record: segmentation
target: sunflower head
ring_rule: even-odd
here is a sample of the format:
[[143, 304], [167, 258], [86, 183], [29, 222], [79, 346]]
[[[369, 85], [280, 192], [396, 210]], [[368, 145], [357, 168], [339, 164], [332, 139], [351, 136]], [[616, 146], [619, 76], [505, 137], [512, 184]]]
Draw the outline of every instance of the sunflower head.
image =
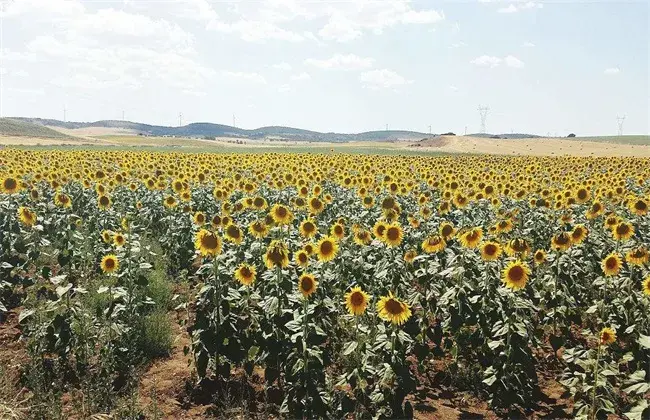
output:
[[537, 266], [542, 264], [546, 262], [547, 258], [546, 252], [541, 249], [539, 249], [535, 252], [534, 257], [534, 261]]
[[228, 226], [227, 225], [224, 232], [226, 240], [238, 245], [243, 241], [243, 234], [240, 228], [235, 224], [231, 222]]
[[444, 222], [440, 225], [439, 230], [439, 234], [446, 240], [450, 240], [455, 235], [456, 231], [453, 224], [449, 222]]
[[108, 274], [115, 272], [119, 269], [119, 261], [116, 255], [110, 254], [103, 257], [100, 264], [100, 267], [103, 272]]
[[301, 236], [306, 237], [304, 238], [309, 238], [313, 237], [316, 233], [317, 231], [317, 227], [315, 222], [311, 219], [305, 219], [301, 224], [299, 229]]
[[215, 256], [221, 253], [222, 247], [222, 242], [220, 237], [214, 232], [209, 231], [205, 229], [200, 229], [196, 236], [195, 244], [195, 248], [199, 251], [202, 256]]
[[97, 200], [99, 209], [107, 209], [111, 207], [112, 202], [109, 196], [105, 195], [100, 195]]
[[241, 283], [242, 285], [249, 286], [255, 281], [256, 275], [256, 271], [254, 267], [242, 262], [236, 269], [234, 275], [235, 279]]
[[36, 223], [37, 219], [37, 216], [35, 212], [26, 207], [19, 207], [18, 212], [18, 217], [21, 223], [22, 223], [27, 226], [32, 226]]
[[333, 260], [338, 252], [338, 246], [337, 242], [334, 238], [330, 237], [325, 237], [319, 241], [317, 245], [315, 250], [319, 261], [324, 261], [324, 262]]
[[648, 276], [642, 283], [642, 288], [643, 292], [646, 296], [650, 296], [650, 276]]
[[206, 221], [206, 217], [204, 213], [200, 212], [196, 212], [193, 216], [193, 223], [198, 226], [202, 226], [204, 225]]
[[268, 233], [269, 229], [263, 220], [257, 220], [250, 223], [248, 227], [249, 233], [254, 237], [260, 239], [265, 238]]
[[400, 325], [407, 321], [411, 316], [410, 306], [406, 303], [393, 296], [392, 292], [389, 292], [388, 296], [381, 297], [377, 304], [377, 312], [379, 317], [383, 320], [398, 325]]
[[616, 340], [617, 336], [614, 330], [608, 327], [606, 327], [601, 330], [600, 335], [600, 343], [604, 345], [608, 345], [613, 344]]
[[412, 264], [414, 260], [417, 255], [417, 251], [413, 249], [409, 249], [411, 250], [406, 251], [403, 258], [406, 263], [411, 264]]
[[277, 240], [273, 240], [269, 245], [266, 253], [264, 257], [264, 261], [267, 268], [271, 269], [275, 267], [282, 268], [287, 267], [289, 263], [288, 252], [286, 245], [284, 242]]
[[298, 266], [303, 267], [307, 267], [309, 264], [309, 254], [304, 250], [299, 250], [295, 255], [295, 261]]
[[605, 275], [605, 276], [609, 277], [617, 275], [620, 271], [622, 266], [622, 260], [619, 254], [615, 252], [608, 254], [601, 262], [601, 267]]
[[293, 219], [293, 215], [289, 209], [285, 206], [281, 204], [275, 204], [271, 209], [270, 214], [274, 222], [278, 225], [285, 225], [290, 224]]
[[387, 226], [383, 236], [384, 241], [388, 246], [393, 247], [398, 246], [402, 242], [403, 238], [403, 232], [401, 226], [397, 224], [391, 224]]
[[124, 235], [120, 233], [115, 233], [113, 237], [113, 242], [116, 247], [121, 247], [126, 243], [126, 239]]
[[634, 229], [633, 225], [627, 222], [621, 222], [614, 226], [612, 230], [612, 234], [615, 239], [619, 241], [626, 241], [630, 239], [634, 234]]
[[650, 254], [645, 246], [641, 245], [627, 252], [626, 257], [626, 261], [631, 265], [641, 266], [647, 263], [650, 259]]
[[476, 248], [480, 242], [483, 236], [483, 232], [482, 228], [478, 227], [473, 228], [469, 229], [460, 236], [460, 240], [461, 244], [464, 248]]
[[588, 229], [583, 224], [579, 224], [574, 227], [574, 228], [570, 235], [571, 235], [571, 242], [574, 244], [581, 244], [587, 236], [588, 232]]
[[555, 250], [564, 251], [570, 248], [572, 244], [571, 237], [570, 233], [565, 232], [561, 232], [553, 236], [551, 240], [551, 245]]
[[526, 264], [519, 260], [516, 260], [509, 263], [504, 269], [502, 275], [502, 280], [506, 287], [510, 288], [513, 290], [518, 290], [524, 288], [528, 280], [530, 273], [530, 268]]
[[502, 249], [499, 243], [491, 241], [487, 241], [489, 242], [485, 242], [480, 246], [481, 256], [484, 261], [494, 261], [498, 260], [502, 252]]
[[372, 240], [370, 232], [364, 229], [359, 229], [354, 232], [354, 242], [358, 245], [362, 246], [370, 244]]
[[17, 179], [11, 177], [7, 177], [7, 178], [2, 179], [2, 181], [0, 184], [0, 192], [2, 192], [6, 194], [13, 194], [17, 192], [20, 188], [20, 185]]
[[345, 304], [348, 311], [352, 315], [359, 316], [364, 314], [366, 310], [370, 298], [371, 297], [358, 286], [352, 288], [349, 292], [345, 294]]
[[307, 298], [315, 292], [318, 286], [318, 282], [315, 277], [311, 274], [305, 273], [299, 277], [298, 282], [298, 289], [304, 298]]
[[430, 254], [439, 252], [446, 248], [446, 242], [444, 238], [440, 235], [434, 235], [428, 237], [423, 241], [421, 246], [423, 251]]
[[345, 235], [345, 228], [343, 224], [339, 223], [335, 223], [330, 229], [330, 234], [334, 237], [338, 239], [342, 239]]

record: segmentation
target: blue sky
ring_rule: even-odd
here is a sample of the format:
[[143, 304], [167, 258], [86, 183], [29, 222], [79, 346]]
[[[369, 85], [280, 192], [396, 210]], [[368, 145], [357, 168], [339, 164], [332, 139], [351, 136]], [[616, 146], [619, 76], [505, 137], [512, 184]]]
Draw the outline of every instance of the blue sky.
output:
[[68, 120], [85, 121], [122, 118], [122, 110], [127, 120], [166, 125], [178, 125], [181, 111], [184, 123], [206, 121], [232, 125], [233, 113], [238, 127], [252, 128], [267, 125], [285, 125], [321, 131], [356, 132], [388, 128], [440, 132], [472, 133], [480, 130], [479, 103], [490, 107], [486, 125], [489, 132], [523, 132], [556, 135], [616, 135], [618, 115], [626, 115], [625, 134], [650, 134], [649, 2], [488, 0], [466, 1], [383, 0], [313, 1], [285, 0], [244, 1], [172, 0], [158, 1], [2, 0], [1, 92], [2, 116], [32, 116], [62, 119], [65, 106]]

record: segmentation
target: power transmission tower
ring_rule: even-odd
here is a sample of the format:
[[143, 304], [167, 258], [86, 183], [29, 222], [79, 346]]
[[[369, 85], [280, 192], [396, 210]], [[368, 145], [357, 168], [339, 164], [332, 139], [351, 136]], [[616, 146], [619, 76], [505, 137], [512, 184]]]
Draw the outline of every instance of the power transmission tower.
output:
[[182, 126], [182, 113], [179, 113], [179, 127]]
[[465, 126], [464, 129], [464, 134], [466, 137], [467, 133], [467, 126]]
[[485, 106], [480, 106], [479, 105], [478, 110], [480, 114], [481, 122], [481, 133], [486, 133], [486, 122], [487, 116], [489, 109], [489, 107]]
[[431, 135], [432, 131], [432, 126], [430, 125], [428, 126], [429, 130], [429, 134]]
[[233, 127], [236, 128], [236, 121], [235, 114], [233, 114]]
[[386, 124], [386, 126], [385, 130], [388, 131], [388, 124]]
[[618, 136], [622, 136], [623, 134], [623, 125], [626, 118], [626, 116], [624, 115], [622, 116], [617, 116], [618, 130]]
[[66, 122], [67, 122], [66, 115], [67, 110], [66, 109], [64, 105], [63, 112], [63, 121]]
[[125, 119], [125, 112], [123, 109], [122, 114], [122, 121], [126, 120]]

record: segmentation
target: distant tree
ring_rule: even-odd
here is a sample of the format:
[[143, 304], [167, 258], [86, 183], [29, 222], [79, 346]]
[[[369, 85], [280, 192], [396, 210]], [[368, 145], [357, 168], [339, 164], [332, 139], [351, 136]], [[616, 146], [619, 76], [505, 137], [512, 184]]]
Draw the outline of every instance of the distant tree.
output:
[[455, 133], [451, 132], [449, 132], [445, 133], [441, 134], [441, 135], [446, 136], [455, 136]]
[[570, 133], [567, 137], [571, 138], [576, 137], [576, 134], [572, 133]]
[[492, 139], [500, 139], [501, 137], [497, 135], [493, 135], [489, 137]]

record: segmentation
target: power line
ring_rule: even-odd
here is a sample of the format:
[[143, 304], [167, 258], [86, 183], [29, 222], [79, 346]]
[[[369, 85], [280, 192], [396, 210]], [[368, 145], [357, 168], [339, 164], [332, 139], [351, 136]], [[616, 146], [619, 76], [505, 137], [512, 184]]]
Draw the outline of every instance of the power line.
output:
[[623, 125], [626, 118], [626, 115], [622, 115], [624, 116], [617, 116], [618, 132], [618, 136], [622, 136], [623, 134]]
[[480, 106], [479, 104], [478, 110], [480, 114], [481, 122], [481, 130], [480, 128], [481, 133], [485, 133], [487, 132], [486, 127], [486, 122], [487, 116], [489, 109], [489, 107], [485, 106]]

